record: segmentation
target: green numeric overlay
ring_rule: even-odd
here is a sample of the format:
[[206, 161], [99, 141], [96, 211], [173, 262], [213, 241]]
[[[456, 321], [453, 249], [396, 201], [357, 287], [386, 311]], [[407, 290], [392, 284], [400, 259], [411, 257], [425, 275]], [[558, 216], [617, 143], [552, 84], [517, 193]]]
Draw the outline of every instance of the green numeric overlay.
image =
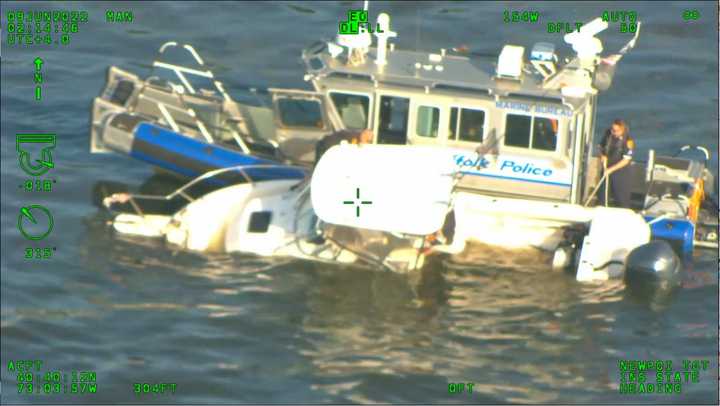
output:
[[339, 27], [339, 34], [359, 34], [359, 27], [361, 23], [367, 25], [368, 19], [368, 15], [367, 11], [363, 10], [348, 10], [348, 21], [340, 22]]
[[25, 249], [25, 253], [24, 258], [29, 260], [34, 259], [51, 259], [53, 254], [56, 249], [55, 247], [51, 248], [47, 247], [43, 248], [35, 248], [29, 247]]
[[134, 19], [134, 15], [133, 15], [132, 11], [117, 11], [107, 10], [105, 14], [106, 18], [106, 22], [125, 23], [132, 23]]
[[50, 192], [53, 190], [53, 186], [57, 181], [53, 179], [39, 179], [35, 180], [27, 180], [22, 184], [18, 186], [28, 192], [36, 191], [37, 192]]
[[139, 395], [142, 394], [158, 394], [171, 393], [175, 393], [177, 385], [176, 383], [133, 383], [133, 389], [134, 393]]
[[698, 10], [684, 10], [683, 13], [683, 19], [686, 21], [698, 20], [700, 18], [700, 14]]

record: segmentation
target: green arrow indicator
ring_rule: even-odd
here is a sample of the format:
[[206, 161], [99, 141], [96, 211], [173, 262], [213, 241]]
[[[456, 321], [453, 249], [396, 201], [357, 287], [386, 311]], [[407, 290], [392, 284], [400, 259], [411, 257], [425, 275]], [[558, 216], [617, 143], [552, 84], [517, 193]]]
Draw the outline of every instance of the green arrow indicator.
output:
[[[34, 204], [29, 206], [21, 207], [18, 219], [17, 226], [19, 230], [25, 238], [34, 241], [38, 241], [43, 239], [48, 236], [53, 229], [54, 225], [54, 220], [49, 210], [43, 206]], [[48, 220], [47, 230], [46, 230], [41, 234], [32, 234], [25, 230], [23, 226], [24, 222], [24, 219], [28, 219], [32, 224], [38, 224], [37, 220], [34, 217], [31, 212], [33, 210], [38, 210], [44, 213]]]
[[37, 224], [37, 222], [32, 215], [27, 207], [22, 207], [21, 210], [21, 214], [30, 220], [32, 223]]
[[43, 63], [43, 61], [40, 57], [36, 57], [34, 61], [35, 67], [36, 65], [36, 70], [40, 70]]
[[48, 168], [54, 168], [54, 163], [51, 161], [40, 160], [36, 160], [39, 164], [44, 166]]

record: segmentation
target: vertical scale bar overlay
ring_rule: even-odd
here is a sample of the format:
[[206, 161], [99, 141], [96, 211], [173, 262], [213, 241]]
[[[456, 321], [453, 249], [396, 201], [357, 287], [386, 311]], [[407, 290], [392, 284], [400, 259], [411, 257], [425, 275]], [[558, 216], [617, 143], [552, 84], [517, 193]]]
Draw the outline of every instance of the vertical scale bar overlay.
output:
[[39, 102], [42, 98], [42, 90], [40, 85], [43, 81], [41, 70], [43, 61], [39, 56], [34, 59], [35, 70], [34, 77], [34, 82], [36, 83], [35, 92], [35, 100]]

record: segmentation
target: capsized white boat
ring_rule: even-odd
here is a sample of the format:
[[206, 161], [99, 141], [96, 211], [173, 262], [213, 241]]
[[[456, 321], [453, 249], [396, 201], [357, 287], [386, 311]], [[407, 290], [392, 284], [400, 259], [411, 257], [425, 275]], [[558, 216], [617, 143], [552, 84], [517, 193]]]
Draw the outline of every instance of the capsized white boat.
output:
[[[151, 195], [127, 193], [115, 193], [103, 198], [103, 205], [114, 213], [112, 227], [119, 233], [138, 236], [164, 238], [169, 243], [179, 248], [203, 252], [236, 252], [266, 256], [289, 257], [326, 262], [388, 268], [393, 271], [403, 272], [421, 267], [425, 258], [418, 241], [394, 237], [390, 234], [320, 223], [311, 204], [308, 182], [295, 180], [268, 180], [253, 182], [247, 171], [269, 169], [264, 167], [242, 165], [209, 172], [194, 179], [168, 195]], [[248, 181], [218, 188], [197, 198], [187, 193], [193, 186], [233, 172], [240, 173]], [[172, 214], [147, 213], [143, 209], [144, 202], [151, 201], [167, 202], [179, 198], [185, 199], [187, 204]], [[117, 212], [113, 209], [122, 203], [130, 203], [134, 212]]]

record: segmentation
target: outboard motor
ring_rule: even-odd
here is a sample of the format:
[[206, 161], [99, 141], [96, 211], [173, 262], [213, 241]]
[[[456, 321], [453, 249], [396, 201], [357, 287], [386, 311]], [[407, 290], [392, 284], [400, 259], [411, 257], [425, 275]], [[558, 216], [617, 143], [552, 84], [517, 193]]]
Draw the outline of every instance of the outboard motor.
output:
[[647, 297], [665, 296], [673, 291], [681, 285], [681, 279], [682, 263], [669, 243], [663, 240], [655, 240], [634, 249], [629, 253], [626, 263], [625, 282], [631, 293]]

